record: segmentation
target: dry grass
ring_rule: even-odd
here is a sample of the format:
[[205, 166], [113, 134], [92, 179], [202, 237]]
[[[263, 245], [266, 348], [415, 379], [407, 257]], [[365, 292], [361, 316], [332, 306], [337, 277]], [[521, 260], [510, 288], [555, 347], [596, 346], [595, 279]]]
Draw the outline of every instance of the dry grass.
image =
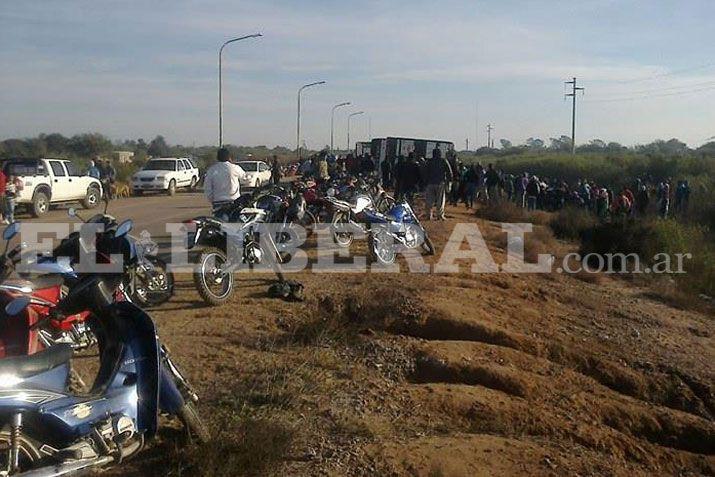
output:
[[530, 223], [544, 225], [548, 223], [550, 214], [543, 211], [538, 211], [530, 212], [523, 208], [517, 206], [514, 202], [502, 201], [500, 202], [487, 204], [482, 206], [477, 209], [476, 214], [479, 217], [496, 222], [505, 223]]

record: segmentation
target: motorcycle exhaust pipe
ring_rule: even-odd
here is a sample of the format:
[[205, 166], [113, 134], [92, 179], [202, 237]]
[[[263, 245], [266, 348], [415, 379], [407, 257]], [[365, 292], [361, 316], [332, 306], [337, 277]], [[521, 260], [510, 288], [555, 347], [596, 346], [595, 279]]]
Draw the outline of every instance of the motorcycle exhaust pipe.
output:
[[60, 477], [70, 475], [81, 475], [90, 472], [93, 468], [106, 465], [114, 461], [113, 456], [102, 456], [91, 459], [86, 459], [59, 464], [47, 466], [17, 474], [17, 477]]

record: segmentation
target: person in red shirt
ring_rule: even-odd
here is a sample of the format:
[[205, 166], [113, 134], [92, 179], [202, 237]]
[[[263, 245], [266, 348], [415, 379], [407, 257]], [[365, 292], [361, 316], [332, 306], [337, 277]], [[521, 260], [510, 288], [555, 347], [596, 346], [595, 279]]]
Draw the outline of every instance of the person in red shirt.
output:
[[0, 221], [6, 224], [8, 223], [4, 216], [3, 212], [4, 212], [6, 208], [5, 201], [6, 201], [5, 197], [6, 191], [7, 177], [4, 172], [5, 171], [0, 170]]

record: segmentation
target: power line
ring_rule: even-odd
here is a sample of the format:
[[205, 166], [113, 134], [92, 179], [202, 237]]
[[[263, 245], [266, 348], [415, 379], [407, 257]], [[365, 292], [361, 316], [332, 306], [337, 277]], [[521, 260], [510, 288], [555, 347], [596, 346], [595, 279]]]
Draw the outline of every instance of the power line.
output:
[[572, 81], [565, 82], [565, 84], [572, 84], [572, 92], [565, 94], [565, 97], [572, 97], [572, 133], [571, 137], [572, 141], [572, 154], [575, 154], [576, 150], [575, 136], [576, 120], [576, 99], [578, 91], [584, 92], [585, 88], [581, 87], [577, 87], [577, 78], [573, 77]]
[[624, 80], [620, 80], [616, 82], [624, 84], [629, 83], [634, 83], [654, 80], [683, 73], [700, 70], [708, 68], [715, 66], [715, 63], [707, 63], [691, 67], [674, 70], [669, 72], [646, 77]]
[[633, 95], [648, 95], [651, 93], [658, 93], [668, 91], [678, 90], [691, 88], [715, 86], [715, 80], [708, 80], [710, 81], [689, 84], [685, 85], [681, 85], [659, 88], [655, 88], [646, 90], [634, 91], [618, 93], [614, 93], [615, 97], [601, 98], [596, 98], [588, 101], [591, 102], [609, 99], [617, 100], [619, 96], [629, 97], [633, 97]]
[[680, 96], [697, 93], [708, 91], [715, 89], [715, 85], [708, 87], [701, 88], [685, 91], [675, 92], [659, 94], [635, 96], [633, 97], [615, 98], [605, 99], [585, 100], [585, 102], [590, 103], [603, 103], [627, 101], [632, 101], [656, 98], [669, 97], [676, 96]]

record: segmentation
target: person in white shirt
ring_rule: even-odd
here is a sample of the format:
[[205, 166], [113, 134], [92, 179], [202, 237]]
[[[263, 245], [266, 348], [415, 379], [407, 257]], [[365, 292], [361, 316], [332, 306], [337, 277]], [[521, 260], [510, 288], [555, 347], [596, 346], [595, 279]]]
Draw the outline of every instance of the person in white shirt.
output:
[[240, 196], [240, 180], [245, 179], [245, 171], [238, 165], [231, 162], [231, 155], [228, 149], [221, 147], [217, 153], [217, 163], [213, 165], [207, 170], [204, 181], [204, 191], [205, 195], [212, 206], [212, 210], [215, 211], [225, 205], [232, 202]]

